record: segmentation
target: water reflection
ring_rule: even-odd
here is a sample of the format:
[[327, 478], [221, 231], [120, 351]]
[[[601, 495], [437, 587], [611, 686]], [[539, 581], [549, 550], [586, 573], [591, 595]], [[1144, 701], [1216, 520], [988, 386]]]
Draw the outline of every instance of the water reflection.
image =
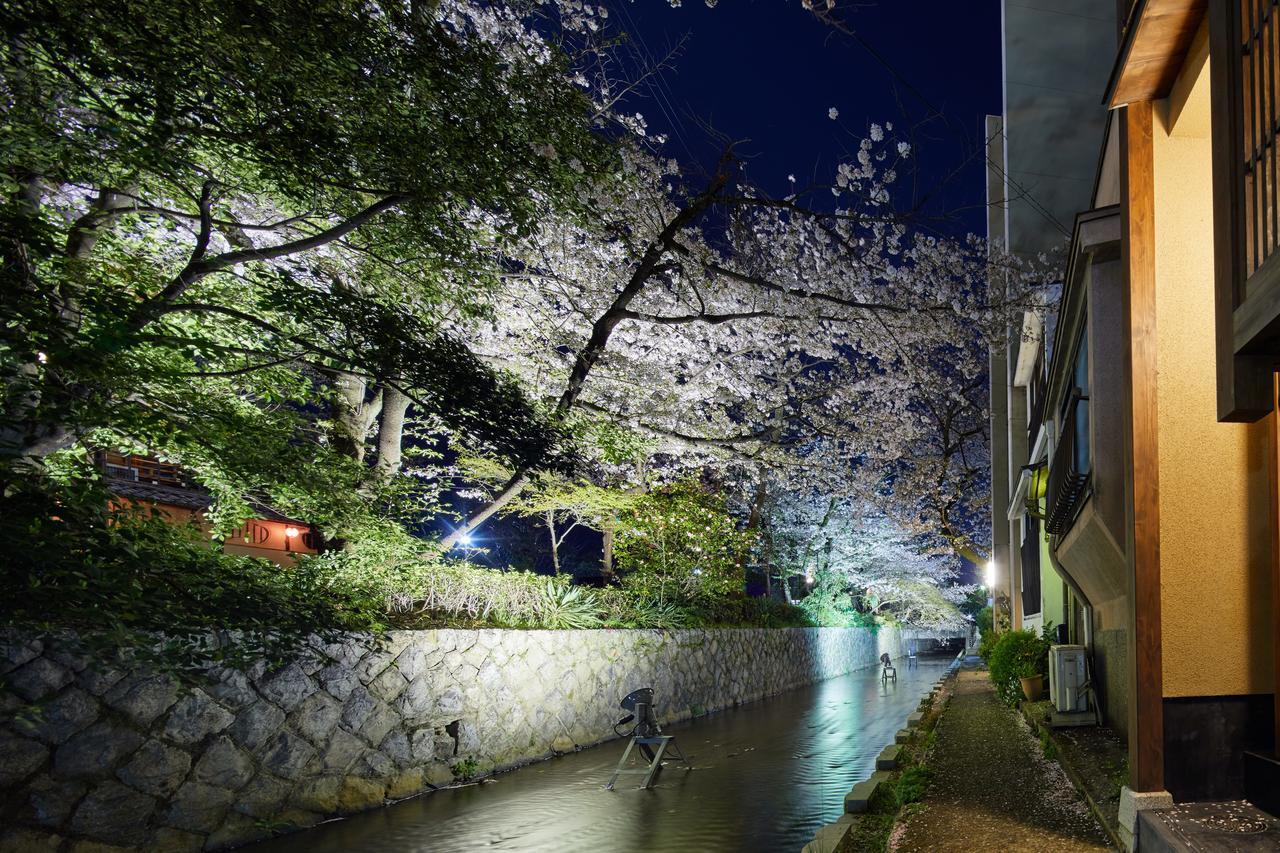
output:
[[877, 668], [837, 678], [667, 729], [694, 765], [692, 772], [670, 762], [654, 790], [629, 788], [637, 777], [621, 777], [616, 792], [602, 790], [625, 745], [620, 740], [501, 775], [492, 783], [433, 793], [383, 809], [255, 846], [256, 853], [324, 853], [353, 850], [381, 853], [446, 853], [487, 850], [569, 853], [607, 851], [798, 851], [820, 826], [840, 816], [844, 796], [855, 782], [870, 775], [876, 757], [950, 660], [924, 658], [916, 669], [899, 668], [897, 682], [882, 683]]

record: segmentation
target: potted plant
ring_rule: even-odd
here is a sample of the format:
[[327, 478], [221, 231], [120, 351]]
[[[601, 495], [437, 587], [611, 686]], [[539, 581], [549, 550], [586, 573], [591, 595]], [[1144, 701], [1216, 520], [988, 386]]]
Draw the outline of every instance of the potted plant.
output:
[[1033, 662], [1028, 661], [1023, 663], [1017, 671], [1023, 694], [1028, 701], [1036, 702], [1042, 698], [1044, 686], [1044, 676]]

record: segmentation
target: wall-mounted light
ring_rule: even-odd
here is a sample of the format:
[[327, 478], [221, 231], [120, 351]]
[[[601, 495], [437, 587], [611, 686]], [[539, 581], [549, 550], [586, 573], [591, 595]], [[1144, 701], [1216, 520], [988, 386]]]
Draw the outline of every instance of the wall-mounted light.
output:
[[995, 585], [996, 569], [995, 561], [991, 560], [987, 562], [985, 570], [985, 586], [989, 589], [994, 589]]
[[285, 528], [285, 536], [291, 539], [296, 538], [299, 534], [298, 528], [291, 526]]

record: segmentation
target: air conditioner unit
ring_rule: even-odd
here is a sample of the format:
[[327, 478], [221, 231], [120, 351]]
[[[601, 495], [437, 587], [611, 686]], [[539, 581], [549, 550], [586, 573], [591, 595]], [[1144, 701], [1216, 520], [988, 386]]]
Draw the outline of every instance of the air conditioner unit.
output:
[[1085, 712], [1089, 710], [1087, 695], [1083, 688], [1087, 679], [1085, 647], [1080, 645], [1055, 645], [1050, 647], [1049, 666], [1050, 698], [1056, 710], [1061, 713]]

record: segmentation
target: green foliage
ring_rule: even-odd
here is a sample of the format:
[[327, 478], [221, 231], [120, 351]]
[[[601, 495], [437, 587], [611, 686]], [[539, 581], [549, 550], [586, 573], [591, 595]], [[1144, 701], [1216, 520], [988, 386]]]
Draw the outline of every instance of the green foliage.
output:
[[806, 613], [813, 624], [825, 627], [856, 627], [877, 628], [879, 623], [874, 615], [859, 610], [855, 603], [851, 590], [837, 572], [819, 571], [814, 585], [807, 595], [797, 604]]
[[752, 534], [739, 531], [722, 498], [707, 493], [694, 482], [685, 481], [637, 498], [633, 507], [622, 514], [614, 546], [615, 557], [624, 588], [643, 598], [681, 602], [705, 601], [741, 594], [745, 586], [744, 563], [753, 539]]
[[999, 638], [994, 632], [990, 632], [982, 634], [978, 648], [978, 654], [984, 662], [990, 665], [990, 661], [991, 655], [994, 650]]
[[912, 766], [903, 771], [896, 784], [896, 793], [900, 805], [905, 805], [923, 800], [931, 777], [930, 771], [922, 766]]
[[984, 638], [993, 633], [993, 611], [991, 605], [985, 605], [976, 612], [975, 619], [977, 628], [979, 632]]
[[1052, 739], [1047, 731], [1042, 730], [1040, 734], [1040, 743], [1044, 757], [1049, 760], [1056, 760], [1058, 753], [1056, 744]]
[[450, 769], [456, 778], [468, 779], [476, 775], [479, 769], [479, 762], [473, 757], [468, 757], [450, 766]]
[[1040, 636], [1030, 630], [1008, 631], [1001, 634], [989, 654], [988, 661], [991, 679], [1001, 699], [1011, 706], [1015, 705], [1023, 698], [1019, 678], [1036, 674], [1047, 675], [1051, 629], [1047, 625]]
[[[382, 590], [359, 576], [337, 571], [323, 561], [305, 561], [287, 570], [267, 561], [220, 553], [194, 527], [174, 524], [143, 510], [108, 509], [107, 496], [90, 484], [51, 492], [32, 479], [11, 483], [0, 498], [0, 581], [7, 592], [0, 600], [0, 624], [53, 635], [70, 630], [108, 661], [120, 648], [155, 664], [184, 673], [212, 663], [234, 664], [261, 658], [278, 661], [312, 633], [383, 630], [387, 626]], [[165, 636], [165, 644], [154, 643], [158, 634]]]
[[539, 617], [542, 627], [553, 629], [584, 629], [598, 627], [601, 623], [600, 606], [594, 594], [588, 589], [548, 580], [545, 586], [543, 599], [539, 604]]

